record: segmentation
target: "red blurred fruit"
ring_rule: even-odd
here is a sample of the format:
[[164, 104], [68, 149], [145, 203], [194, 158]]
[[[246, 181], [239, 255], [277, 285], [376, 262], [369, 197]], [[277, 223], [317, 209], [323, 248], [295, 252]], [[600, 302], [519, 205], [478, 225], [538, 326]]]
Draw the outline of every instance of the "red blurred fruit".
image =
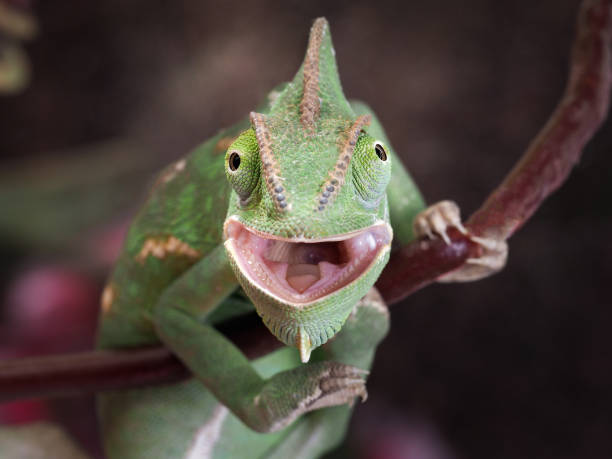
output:
[[4, 339], [9, 348], [15, 350], [21, 355], [39, 355], [90, 349], [93, 344], [98, 307], [99, 285], [86, 276], [66, 268], [51, 265], [34, 267], [22, 273], [10, 286], [6, 297], [3, 329], [7, 335]]

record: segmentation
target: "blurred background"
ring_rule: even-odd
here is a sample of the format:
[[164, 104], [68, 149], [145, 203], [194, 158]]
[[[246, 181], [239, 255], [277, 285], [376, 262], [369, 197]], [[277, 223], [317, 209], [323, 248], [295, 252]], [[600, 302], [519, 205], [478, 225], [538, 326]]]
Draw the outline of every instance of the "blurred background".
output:
[[[0, 358], [89, 349], [92, 345], [99, 293], [132, 213], [139, 207], [155, 172], [222, 128], [246, 116], [277, 83], [293, 78], [303, 58], [311, 20], [324, 14], [330, 22], [345, 94], [368, 102], [380, 117], [394, 145], [430, 202], [451, 198], [459, 203], [466, 217], [477, 208], [508, 171], [553, 110], [564, 88], [578, 0], [496, 1], [479, 0], [414, 2], [318, 1], [119, 1], [91, 2], [0, 0], [0, 347]], [[508, 268], [492, 278], [464, 285], [433, 285], [392, 308], [392, 330], [381, 346], [369, 382], [370, 400], [357, 408], [345, 443], [328, 458], [612, 458], [612, 312], [609, 291], [612, 257], [612, 129], [608, 121], [593, 140], [569, 180], [511, 241]], [[19, 402], [0, 407], [0, 423], [17, 424], [39, 419], [60, 420], [86, 451], [100, 456], [91, 398]]]

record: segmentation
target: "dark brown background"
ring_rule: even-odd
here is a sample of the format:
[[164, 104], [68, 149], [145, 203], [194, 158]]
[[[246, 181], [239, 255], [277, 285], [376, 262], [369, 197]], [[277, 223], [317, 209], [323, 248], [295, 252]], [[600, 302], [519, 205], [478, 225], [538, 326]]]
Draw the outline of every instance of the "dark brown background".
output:
[[[101, 2], [40, 2], [35, 5], [42, 32], [27, 48], [33, 62], [34, 80], [24, 95], [0, 99], [0, 167], [10, 167], [24, 158], [57, 156], [57, 151], [71, 149], [73, 154], [89, 144], [117, 137], [134, 138], [171, 160], [253, 109], [271, 87], [292, 77], [302, 60], [309, 27], [315, 17], [325, 15], [330, 22], [345, 94], [369, 102], [381, 118], [394, 145], [431, 203], [448, 197], [457, 201], [468, 216], [507, 172], [552, 111], [563, 89], [578, 0], [506, 1], [357, 2], [286, 2], [112, 1]], [[609, 236], [612, 229], [612, 130], [607, 123], [593, 140], [567, 183], [511, 241], [508, 268], [492, 278], [468, 285], [433, 285], [392, 309], [392, 331], [381, 347], [369, 382], [370, 400], [356, 411], [346, 445], [334, 457], [383, 457], [381, 448], [399, 444], [405, 458], [612, 458], [611, 385], [612, 314], [609, 293], [612, 253]], [[13, 269], [5, 260], [3, 271]]]

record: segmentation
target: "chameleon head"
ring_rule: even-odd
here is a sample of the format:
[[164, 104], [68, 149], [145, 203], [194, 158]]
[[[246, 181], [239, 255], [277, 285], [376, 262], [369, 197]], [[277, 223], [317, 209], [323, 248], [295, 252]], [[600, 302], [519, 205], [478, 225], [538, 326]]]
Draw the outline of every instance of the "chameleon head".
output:
[[313, 25], [305, 60], [294, 80], [286, 85], [265, 113], [250, 113], [251, 127], [242, 133], [227, 150], [225, 165], [227, 177], [233, 189], [227, 218], [224, 225], [225, 248], [237, 278], [270, 331], [285, 344], [298, 347], [303, 361], [308, 361], [311, 350], [323, 344], [337, 333], [357, 302], [373, 285], [388, 260], [392, 237], [385, 191], [390, 179], [391, 156], [387, 146], [366, 132], [371, 119], [368, 115], [357, 117], [342, 94], [327, 22], [319, 18]]

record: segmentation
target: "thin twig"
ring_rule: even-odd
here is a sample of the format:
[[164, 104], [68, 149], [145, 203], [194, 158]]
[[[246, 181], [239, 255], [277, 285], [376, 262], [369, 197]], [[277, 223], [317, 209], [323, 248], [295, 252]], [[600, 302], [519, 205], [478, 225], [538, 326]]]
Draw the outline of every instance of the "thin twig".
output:
[[[584, 0], [580, 10], [577, 36], [574, 44], [567, 88], [558, 106], [518, 163], [500, 185], [469, 219], [466, 226], [472, 234], [505, 240], [529, 219], [545, 199], [562, 184], [581, 155], [584, 146], [607, 116], [611, 82], [610, 55], [609, 45], [612, 32], [612, 0]], [[0, 401], [35, 396], [66, 395], [176, 381], [188, 376], [188, 371], [168, 350], [161, 348], [112, 352], [104, 351], [30, 359], [22, 359], [0, 363]], [[462, 265], [468, 257], [479, 257], [479, 247], [457, 231], [450, 231], [451, 245], [446, 245], [440, 240], [415, 242], [394, 252], [377, 285], [387, 302], [394, 303], [434, 281], [442, 275]], [[259, 321], [239, 325], [231, 323], [226, 334], [251, 358], [270, 352], [278, 344]]]

